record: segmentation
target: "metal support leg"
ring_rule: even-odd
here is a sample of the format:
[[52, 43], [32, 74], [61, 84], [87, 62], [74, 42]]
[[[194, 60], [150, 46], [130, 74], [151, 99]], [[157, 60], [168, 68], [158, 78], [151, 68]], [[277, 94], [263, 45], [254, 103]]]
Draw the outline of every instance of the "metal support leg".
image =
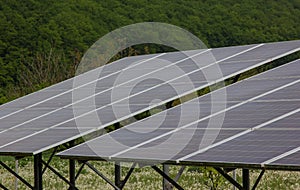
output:
[[[69, 159], [69, 172], [70, 184], [72, 184], [69, 188], [69, 190], [75, 190], [76, 173], [75, 168], [75, 160], [71, 159]], [[70, 141], [69, 146], [70, 144], [70, 147], [74, 146], [74, 141]]]
[[249, 169], [244, 169], [242, 170], [243, 178], [243, 189], [246, 190], [250, 190], [250, 182]]
[[[233, 170], [233, 178], [236, 182], [236, 170]], [[237, 187], [233, 186], [233, 190], [236, 190], [236, 188]]]
[[119, 188], [120, 188], [122, 183], [121, 178], [121, 167], [119, 162], [116, 162], [115, 165], [115, 185]]
[[37, 190], [42, 190], [43, 186], [42, 188], [42, 169], [43, 171], [42, 164], [42, 153], [38, 153], [40, 154], [34, 155], [34, 189]]
[[[170, 190], [171, 188], [170, 184], [167, 179], [166, 180], [163, 176], [162, 182], [163, 186], [163, 190]], [[167, 175], [169, 175], [169, 165], [163, 164], [163, 172]]]
[[69, 162], [69, 174], [70, 182], [72, 185], [68, 188], [71, 190], [75, 190], [75, 180], [76, 182], [75, 176], [76, 178], [75, 174], [76, 176], [75, 172], [76, 174], [75, 169], [75, 160], [70, 159]]
[[[18, 169], [19, 167], [19, 163], [17, 158], [15, 158], [15, 171], [18, 175], [19, 171]], [[15, 177], [15, 190], [18, 190], [18, 179], [19, 178]]]

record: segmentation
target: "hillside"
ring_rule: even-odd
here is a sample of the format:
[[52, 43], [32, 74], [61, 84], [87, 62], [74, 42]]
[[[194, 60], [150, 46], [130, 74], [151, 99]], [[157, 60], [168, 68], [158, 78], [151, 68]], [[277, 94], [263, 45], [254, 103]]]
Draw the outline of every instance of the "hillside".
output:
[[[30, 0], [23, 1], [11, 0], [2, 0], [0, 6], [0, 104], [15, 98], [57, 82], [72, 76], [76, 67], [85, 51], [100, 37], [113, 30], [126, 25], [139, 22], [163, 22], [173, 24], [186, 29], [197, 36], [210, 47], [214, 47], [286, 40], [300, 39], [300, 0], [279, 0], [275, 1], [249, 0], [242, 1], [226, 0], [222, 1], [216, 0], [184, 0], [129, 0], [125, 1], [117, 0], [104, 1], [96, 0], [50, 0], [46, 1]], [[150, 48], [150, 53], [161, 51], [158, 46]], [[138, 48], [134, 51], [138, 54], [143, 50]]]

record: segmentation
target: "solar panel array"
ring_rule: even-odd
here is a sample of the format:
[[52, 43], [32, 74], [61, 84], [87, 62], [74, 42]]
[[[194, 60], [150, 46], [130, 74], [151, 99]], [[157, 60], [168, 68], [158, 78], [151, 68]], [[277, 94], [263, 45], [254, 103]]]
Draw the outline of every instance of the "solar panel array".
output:
[[[149, 103], [154, 97], [161, 100], [160, 104], [162, 104], [194, 91], [205, 87], [218, 81], [221, 81], [238, 74], [299, 50], [300, 48], [300, 41], [290, 41], [288, 42], [272, 43], [220, 48], [208, 50], [200, 50], [188, 51], [184, 53], [177, 52], [133, 57], [123, 59], [47, 88], [3, 105], [0, 108], [0, 154], [36, 154], [94, 131], [105, 127], [151, 108]], [[111, 96], [113, 90], [120, 92], [135, 88], [137, 82], [147, 78], [150, 78], [130, 95], [126, 94], [118, 93], [113, 102]], [[204, 73], [210, 71], [210, 69], [217, 65], [221, 68], [223, 75], [208, 80]], [[74, 92], [91, 91], [92, 89], [94, 95], [81, 97], [74, 102]], [[191, 90], [186, 88], [184, 77], [188, 77], [195, 84]], [[121, 83], [117, 86], [113, 85], [122, 72], [126, 74]], [[101, 68], [101, 77], [95, 80], [91, 80], [89, 76], [99, 72]], [[91, 117], [96, 115], [101, 119], [101, 123], [89, 122]], [[82, 118], [85, 122], [83, 127], [77, 126], [76, 119]], [[113, 112], [112, 106], [118, 107], [120, 114], [116, 116]], [[168, 77], [166, 81], [154, 80], [163, 75]], [[170, 83], [177, 90], [169, 94]], [[179, 67], [184, 71], [184, 75], [174, 71]], [[127, 106], [129, 101], [133, 106], [128, 113]], [[95, 107], [91, 106], [84, 106], [91, 101], [95, 103]], [[74, 108], [80, 111], [79, 115], [74, 115]], [[74, 87], [75, 80], [79, 83]], [[216, 60], [211, 57], [212, 53]]]
[[[148, 163], [154, 163], [164, 161], [168, 163], [176, 163], [197, 165], [201, 164], [229, 166], [247, 165], [253, 167], [259, 167], [263, 166], [271, 168], [293, 169], [300, 168], [300, 161], [299, 157], [300, 145], [299, 137], [300, 133], [299, 127], [300, 115], [300, 59], [271, 70], [226, 87], [227, 96], [226, 109], [221, 108], [211, 114], [211, 96], [224, 92], [224, 88], [147, 118], [105, 135], [94, 139], [60, 153], [58, 155], [65, 158], [88, 159], [101, 159], [125, 161], [134, 161]], [[193, 118], [194, 111], [197, 107], [201, 109], [201, 113], [197, 119]], [[220, 121], [218, 117], [225, 112], [222, 128], [217, 127]], [[159, 128], [151, 124], [164, 118]], [[179, 115], [184, 113], [184, 122], [178, 122]], [[203, 139], [208, 142], [214, 143], [203, 143]]]

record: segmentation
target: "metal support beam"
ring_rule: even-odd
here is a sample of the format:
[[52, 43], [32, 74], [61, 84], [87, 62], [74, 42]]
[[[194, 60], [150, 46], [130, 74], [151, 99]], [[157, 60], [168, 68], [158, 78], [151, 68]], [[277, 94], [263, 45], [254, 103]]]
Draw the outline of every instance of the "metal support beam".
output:
[[240, 190], [243, 190], [243, 187], [230, 176], [220, 168], [217, 167], [213, 168], [217, 171], [225, 178], [236, 187]]
[[76, 176], [75, 172], [76, 174], [75, 167], [75, 160], [69, 159], [69, 176], [70, 184], [73, 184], [71, 185], [70, 185], [69, 189], [71, 190], [75, 190], [75, 186]]
[[223, 171], [226, 173], [228, 173], [235, 170], [237, 168], [223, 168]]
[[[15, 158], [15, 171], [18, 175], [19, 171], [19, 163], [17, 158]], [[18, 178], [15, 177], [15, 190], [19, 189], [18, 188]]]
[[178, 172], [175, 178], [174, 179], [177, 183], [179, 179], [182, 175], [185, 169], [185, 166], [182, 166]]
[[24, 179], [14, 171], [8, 166], [4, 163], [1, 161], [0, 160], [0, 165], [2, 165], [2, 167], [3, 167], [9, 172], [16, 177], [23, 183], [28, 187], [31, 189], [33, 189], [35, 188]]
[[34, 189], [37, 190], [41, 190], [43, 189], [42, 182], [42, 169], [43, 171], [42, 164], [42, 153], [38, 153], [40, 154], [34, 155]]
[[242, 175], [243, 179], [243, 190], [250, 190], [250, 180], [249, 169], [242, 169], [242, 173], [243, 177]]
[[[240, 190], [250, 190], [250, 176], [249, 169], [242, 169], [242, 172], [243, 186], [241, 185], [234, 179], [226, 173], [223, 169], [215, 167], [216, 170], [224, 177], [230, 182], [237, 188]], [[262, 177], [264, 174], [265, 170], [262, 170], [255, 183], [252, 188], [252, 190], [255, 190]]]
[[123, 188], [128, 180], [130, 176], [134, 170], [137, 164], [138, 163], [133, 163], [133, 164], [125, 177], [124, 180], [122, 180], [121, 184], [120, 189], [124, 189]]
[[[164, 177], [163, 179], [163, 190], [172, 190], [173, 188], [173, 187]], [[175, 182], [177, 182], [183, 173], [183, 172], [185, 168], [185, 166], [182, 166], [178, 172], [174, 179]], [[163, 172], [167, 175], [169, 175], [169, 165], [163, 164]]]
[[7, 188], [2, 184], [0, 182], [0, 188], [2, 188], [4, 190], [8, 190], [8, 188]]
[[85, 162], [83, 162], [78, 171], [75, 177], [75, 182], [79, 176], [85, 165]]
[[156, 166], [152, 166], [153, 169], [163, 177], [169, 181], [167, 182], [170, 182], [173, 186], [179, 190], [183, 190], [183, 188], [176, 182], [170, 177], [167, 175], [161, 170]]
[[[52, 160], [52, 159], [54, 156], [58, 148], [59, 147], [55, 147], [52, 153], [47, 162], [47, 165], [49, 165]], [[42, 173], [43, 175], [45, 171], [46, 171], [47, 167], [44, 167]]]
[[[233, 173], [233, 178], [236, 182], [236, 170], [234, 168]], [[237, 187], [233, 186], [233, 190], [236, 190], [236, 188]]]
[[265, 172], [265, 170], [262, 170], [255, 183], [252, 188], [252, 190], [255, 190], [260, 181], [263, 176]]
[[114, 164], [115, 168], [115, 173], [114, 171], [115, 175], [115, 184], [119, 189], [121, 186], [121, 182], [122, 184], [121, 179], [121, 173], [122, 173], [121, 169], [120, 162], [115, 162], [115, 166]]
[[[163, 190], [171, 190], [172, 188], [170, 184], [167, 179], [166, 180], [163, 176], [162, 180]], [[163, 172], [167, 175], [169, 176], [169, 165], [165, 164], [163, 164]]]
[[63, 176], [52, 167], [46, 163], [46, 162], [42, 160], [41, 163], [42, 161], [42, 165], [43, 164], [48, 168], [56, 175], [60, 178], [65, 182], [71, 186], [69, 187], [75, 188], [73, 189], [78, 189], [74, 186], [72, 185], [74, 184], [72, 184]]
[[[75, 160], [71, 159], [69, 159], [69, 176], [70, 184], [73, 184], [71, 185], [70, 185], [69, 190], [75, 190], [76, 173], [75, 168]], [[75, 142], [74, 141], [70, 141], [69, 145], [70, 147], [74, 146]]]
[[[105, 176], [93, 166], [89, 163], [85, 161], [86, 162], [82, 162], [82, 164], [79, 169], [75, 177], [75, 180], [79, 177], [80, 173], [85, 165], [86, 165], [91, 169], [100, 177], [117, 190], [119, 190], [123, 189], [129, 178], [133, 172], [137, 164], [138, 163], [133, 163], [131, 167], [127, 173], [124, 179], [125, 180], [121, 180], [121, 176], [122, 175], [116, 174], [120, 176], [120, 178], [115, 181], [119, 181], [119, 185], [118, 185], [114, 183], [109, 179]], [[121, 171], [120, 168], [117, 167], [115, 171], [117, 172]], [[119, 163], [114, 166], [121, 166], [119, 165], [118, 165]]]
[[117, 190], [122, 190], [118, 187], [110, 180], [104, 175], [100, 172], [92, 165], [90, 163], [86, 162], [86, 165], [100, 177], [108, 183]]

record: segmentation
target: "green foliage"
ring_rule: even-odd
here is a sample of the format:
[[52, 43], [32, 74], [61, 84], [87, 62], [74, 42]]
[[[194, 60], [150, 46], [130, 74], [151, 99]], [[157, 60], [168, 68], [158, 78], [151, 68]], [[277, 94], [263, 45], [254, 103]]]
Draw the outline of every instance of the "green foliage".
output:
[[215, 190], [220, 189], [220, 188], [225, 186], [225, 183], [226, 181], [221, 174], [218, 173], [214, 168], [210, 167], [188, 167], [188, 171], [187, 172], [191, 173], [195, 173], [202, 176], [201, 183], [205, 185], [208, 188], [206, 189]]
[[[79, 62], [84, 53], [96, 40], [110, 31], [129, 24], [140, 22], [163, 22], [172, 24], [186, 29], [197, 36], [210, 47], [214, 47], [264, 42], [299, 39], [300, 29], [299, 17], [300, 13], [300, 4], [298, 0], [283, 1], [285, 0], [271, 1], [253, 0], [239, 1], [227, 0], [223, 1], [215, 0], [206, 1], [190, 0], [183, 1], [177, 0], [152, 1], [148, 0], [130, 0], [126, 1], [114, 0], [109, 1], [87, 0], [57, 0], [42, 1], [34, 0], [21, 1], [13, 0], [2, 0], [0, 6], [0, 104], [17, 97], [41, 88], [73, 75], [73, 69]], [[68, 74], [64, 73], [56, 80], [42, 81], [34, 87], [23, 84], [21, 75], [36, 66], [38, 57], [48, 55], [53, 49], [61, 58], [60, 63], [65, 68], [71, 68]], [[125, 50], [118, 55], [113, 60], [124, 56], [165, 51], [172, 51], [172, 49], [155, 45], [147, 44], [138, 46]], [[61, 68], [61, 65], [54, 67]], [[31, 75], [36, 74], [32, 71]]]
[[54, 50], [50, 49], [50, 52], [44, 53], [37, 53], [29, 63], [25, 62], [22, 62], [22, 65], [19, 67], [20, 71], [18, 83], [19, 86], [25, 86], [25, 89], [19, 89], [25, 94], [36, 90], [37, 89], [41, 89], [55, 83], [57, 83], [73, 76], [75, 72], [76, 65], [72, 65], [66, 64], [66, 59], [63, 52], [57, 52]]

